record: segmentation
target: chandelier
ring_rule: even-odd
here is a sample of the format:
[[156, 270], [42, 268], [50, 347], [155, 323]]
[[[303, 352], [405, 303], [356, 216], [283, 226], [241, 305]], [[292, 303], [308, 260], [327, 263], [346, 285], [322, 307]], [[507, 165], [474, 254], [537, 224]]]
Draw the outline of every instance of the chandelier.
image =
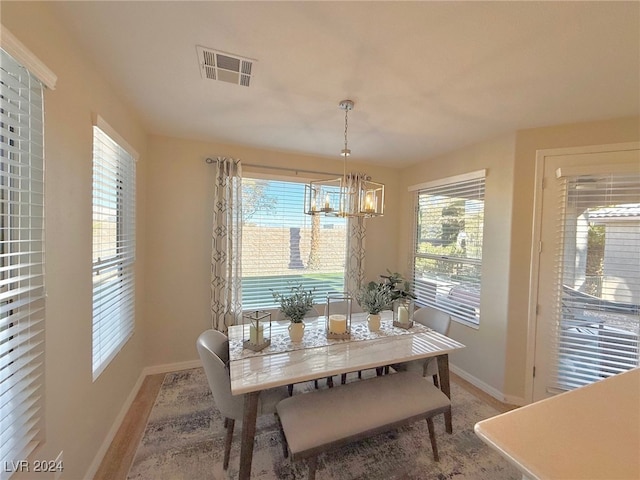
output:
[[313, 215], [322, 214], [326, 216], [343, 217], [367, 217], [382, 216], [384, 208], [384, 184], [371, 181], [368, 175], [361, 173], [347, 173], [347, 158], [352, 153], [348, 146], [348, 114], [354, 107], [354, 102], [350, 100], [344, 100], [339, 103], [339, 108], [345, 112], [344, 147], [340, 154], [344, 157], [343, 166], [343, 175], [335, 179], [311, 181], [305, 186], [305, 214]]

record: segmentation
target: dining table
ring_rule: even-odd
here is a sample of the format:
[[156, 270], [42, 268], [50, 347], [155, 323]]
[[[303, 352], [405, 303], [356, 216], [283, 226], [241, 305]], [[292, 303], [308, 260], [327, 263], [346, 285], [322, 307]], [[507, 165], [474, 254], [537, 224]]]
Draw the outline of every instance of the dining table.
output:
[[[232, 395], [245, 395], [242, 426], [239, 480], [250, 480], [259, 396], [263, 390], [365, 370], [384, 367], [409, 361], [437, 357], [441, 390], [451, 399], [448, 354], [466, 346], [415, 321], [409, 329], [395, 326], [390, 312], [382, 312], [380, 329], [374, 333], [367, 328], [366, 313], [353, 313], [349, 328], [350, 338], [343, 339], [327, 338], [327, 322], [324, 316], [304, 318], [305, 330], [303, 338], [299, 343], [291, 341], [288, 332], [289, 321], [271, 321], [265, 331], [270, 343], [267, 347], [259, 351], [243, 348], [243, 343], [250, 337], [248, 324], [232, 326], [228, 330], [230, 358], [229, 365]], [[448, 433], [452, 433], [451, 411], [445, 414], [445, 428]]]

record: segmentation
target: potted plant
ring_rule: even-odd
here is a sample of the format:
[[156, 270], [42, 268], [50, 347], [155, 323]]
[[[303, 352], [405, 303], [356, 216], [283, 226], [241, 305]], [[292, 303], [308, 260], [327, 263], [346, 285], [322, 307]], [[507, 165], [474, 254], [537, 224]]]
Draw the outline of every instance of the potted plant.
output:
[[309, 290], [305, 290], [301, 284], [295, 286], [291, 286], [289, 294], [282, 294], [278, 292], [272, 292], [273, 297], [280, 305], [280, 310], [291, 323], [289, 326], [289, 333], [292, 341], [300, 341], [303, 335], [305, 326], [303, 320], [306, 314], [312, 309], [314, 304], [313, 299], [313, 295], [314, 289]]
[[390, 290], [382, 283], [378, 283], [371, 281], [363, 288], [356, 293], [356, 299], [359, 305], [369, 314], [367, 318], [370, 331], [378, 331], [380, 327], [380, 312], [390, 308], [392, 299]]
[[388, 290], [391, 296], [391, 302], [400, 298], [407, 298], [416, 299], [416, 297], [411, 290], [411, 283], [407, 280], [399, 273], [393, 273], [387, 270], [388, 275], [380, 275], [384, 280], [383, 287]]
[[393, 321], [394, 326], [399, 326], [403, 328], [409, 328], [412, 324], [414, 305], [414, 301], [416, 297], [411, 290], [411, 283], [403, 278], [401, 274], [397, 273], [393, 273], [387, 270], [388, 275], [381, 275], [385, 280], [383, 285], [390, 292], [393, 314]]

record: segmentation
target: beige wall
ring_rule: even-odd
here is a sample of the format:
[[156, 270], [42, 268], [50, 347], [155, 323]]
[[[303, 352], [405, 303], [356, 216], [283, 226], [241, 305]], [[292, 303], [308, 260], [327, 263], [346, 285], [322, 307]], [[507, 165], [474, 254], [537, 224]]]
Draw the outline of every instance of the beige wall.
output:
[[[487, 167], [487, 182], [485, 206], [485, 231], [483, 261], [483, 286], [481, 302], [482, 315], [480, 328], [476, 330], [456, 323], [451, 327], [451, 336], [465, 344], [467, 348], [451, 357], [452, 364], [461, 369], [485, 389], [513, 402], [526, 401], [525, 394], [528, 373], [527, 362], [529, 283], [531, 257], [536, 151], [542, 149], [631, 142], [640, 139], [640, 120], [636, 117], [523, 130], [504, 137], [479, 143], [439, 157], [427, 160], [402, 171], [403, 203], [410, 204], [410, 195], [404, 186], [417, 184]], [[406, 206], [401, 217], [400, 263], [406, 274], [410, 271], [411, 227], [414, 213]]]
[[403, 272], [408, 275], [411, 270], [411, 250], [414, 219], [413, 206], [413, 194], [406, 188], [413, 185], [479, 170], [486, 169], [485, 211], [485, 224], [484, 231], [481, 306], [481, 323], [478, 329], [453, 322], [450, 331], [451, 336], [466, 345], [465, 349], [451, 355], [451, 363], [463, 370], [497, 392], [502, 392], [504, 378], [509, 284], [508, 279], [511, 223], [511, 199], [513, 195], [513, 160], [515, 148], [515, 135], [511, 134], [470, 146], [448, 154], [422, 162], [404, 170], [401, 179], [402, 188], [400, 192], [402, 205], [400, 252], [402, 261]]
[[[45, 92], [46, 182], [46, 280], [48, 292], [46, 330], [46, 391], [47, 443], [36, 453], [39, 459], [53, 459], [64, 449], [65, 479], [83, 478], [144, 367], [197, 359], [194, 343], [198, 334], [209, 326], [209, 272], [212, 166], [203, 162], [207, 156], [222, 155], [239, 157], [246, 163], [315, 170], [341, 172], [341, 161], [227, 145], [146, 135], [132, 111], [122, 103], [66, 33], [60, 30], [46, 3], [1, 2], [1, 21], [58, 76], [57, 89]], [[537, 149], [635, 141], [640, 137], [638, 117], [522, 131], [490, 140], [399, 170], [351, 163], [351, 170], [361, 170], [387, 185], [386, 216], [367, 221], [366, 278], [375, 279], [388, 268], [409, 275], [413, 225], [413, 202], [407, 186], [485, 168], [487, 173], [482, 309], [482, 323], [478, 330], [455, 323], [450, 334], [468, 347], [452, 357], [452, 362], [491, 389], [516, 397], [524, 396], [527, 335], [527, 313], [535, 153]], [[96, 382], [91, 380], [91, 113], [98, 113], [142, 154], [138, 163], [138, 222], [136, 334]], [[247, 174], [257, 170], [246, 166]]]
[[533, 216], [536, 150], [546, 149], [631, 142], [640, 140], [640, 119], [636, 117], [556, 126], [518, 131], [516, 135], [516, 144], [514, 173], [513, 222], [511, 234], [511, 263], [509, 273], [510, 292], [508, 313], [509, 323], [506, 359], [507, 365], [506, 370], [504, 392], [519, 397], [524, 397], [526, 379], [532, 375], [526, 371], [526, 358], [528, 319], [529, 285]]
[[[341, 160], [317, 158], [225, 145], [146, 136], [134, 113], [123, 104], [86, 59], [77, 45], [59, 26], [47, 3], [5, 2], [1, 4], [1, 22], [58, 76], [57, 89], [45, 92], [46, 222], [46, 282], [48, 291], [46, 337], [46, 443], [35, 453], [39, 459], [53, 459], [64, 449], [65, 471], [62, 478], [82, 478], [93, 467], [92, 463], [145, 366], [155, 366], [196, 359], [195, 340], [200, 332], [210, 326], [209, 299], [210, 213], [212, 166], [204, 163], [205, 157], [220, 154], [242, 158], [244, 162], [292, 168], [342, 172]], [[92, 116], [97, 112], [141, 154], [137, 169], [138, 183], [137, 202], [136, 333], [101, 376], [93, 383], [91, 371], [91, 198]], [[366, 267], [366, 278], [375, 278], [387, 269], [397, 270], [398, 174], [395, 170], [349, 162], [352, 170], [365, 171], [387, 186], [387, 213], [384, 218], [368, 220], [368, 257]]]
[[[52, 460], [64, 449], [64, 478], [71, 479], [83, 478], [140, 374], [143, 365], [141, 325], [144, 285], [144, 233], [146, 136], [133, 115], [118, 99], [90, 64], [84, 60], [73, 41], [59, 29], [46, 4], [23, 2], [15, 3], [3, 1], [1, 5], [2, 23], [58, 76], [57, 89], [45, 92], [45, 124], [46, 286], [47, 290], [46, 315], [46, 442], [34, 455], [41, 460]], [[138, 232], [136, 333], [113, 362], [96, 381], [92, 382], [92, 283], [91, 279], [92, 237], [92, 112], [97, 112], [141, 154], [138, 164]]]
[[401, 175], [403, 214], [401, 218], [400, 263], [405, 273], [410, 272], [411, 231], [413, 219], [411, 196], [406, 190], [408, 186], [484, 168], [488, 168], [485, 207], [485, 231], [483, 261], [483, 287], [481, 301], [481, 324], [478, 330], [455, 323], [451, 329], [451, 336], [465, 344], [468, 348], [451, 356], [452, 363], [474, 378], [478, 384], [512, 402], [524, 402], [527, 377], [527, 357], [529, 286], [531, 255], [536, 151], [543, 149], [629, 142], [640, 140], [640, 119], [633, 117], [584, 123], [523, 130], [510, 135], [463, 148], [440, 157], [426, 160], [404, 170]]
[[[212, 181], [215, 167], [204, 162], [207, 157], [228, 156], [242, 159], [244, 175], [255, 173], [295, 177], [294, 173], [245, 166], [251, 164], [329, 172], [342, 172], [342, 160], [312, 157], [217, 143], [201, 142], [152, 135], [149, 142], [148, 201], [151, 206], [147, 218], [147, 315], [148, 325], [145, 357], [147, 364], [153, 365], [196, 360], [195, 338], [205, 329], [211, 326], [209, 307], [210, 296], [209, 281], [210, 274]], [[386, 184], [387, 200], [384, 217], [367, 220], [367, 235], [366, 278], [373, 279], [388, 269], [395, 270], [397, 266], [398, 238], [398, 173], [392, 169], [359, 165], [351, 160], [348, 167], [355, 171], [366, 171], [374, 179]]]

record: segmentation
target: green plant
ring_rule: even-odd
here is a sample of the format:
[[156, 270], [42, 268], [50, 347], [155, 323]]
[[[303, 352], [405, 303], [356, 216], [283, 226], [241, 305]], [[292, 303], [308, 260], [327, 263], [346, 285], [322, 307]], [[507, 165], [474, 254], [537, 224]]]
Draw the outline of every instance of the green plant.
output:
[[403, 277], [399, 272], [392, 273], [391, 271], [387, 270], [388, 275], [381, 275], [381, 278], [385, 279], [383, 284], [383, 288], [387, 289], [391, 297], [391, 301], [401, 298], [409, 297], [415, 299], [417, 298], [411, 290], [411, 283], [405, 279]]
[[388, 288], [386, 288], [384, 284], [371, 281], [363, 288], [356, 293], [356, 300], [361, 307], [370, 314], [378, 314], [383, 310], [389, 309], [391, 304], [391, 293]]
[[315, 289], [309, 290], [305, 290], [302, 285], [298, 285], [290, 287], [290, 294], [286, 295], [276, 292], [272, 292], [274, 299], [280, 303], [280, 310], [286, 317], [290, 319], [292, 323], [301, 323], [306, 314], [313, 308], [313, 293]]

